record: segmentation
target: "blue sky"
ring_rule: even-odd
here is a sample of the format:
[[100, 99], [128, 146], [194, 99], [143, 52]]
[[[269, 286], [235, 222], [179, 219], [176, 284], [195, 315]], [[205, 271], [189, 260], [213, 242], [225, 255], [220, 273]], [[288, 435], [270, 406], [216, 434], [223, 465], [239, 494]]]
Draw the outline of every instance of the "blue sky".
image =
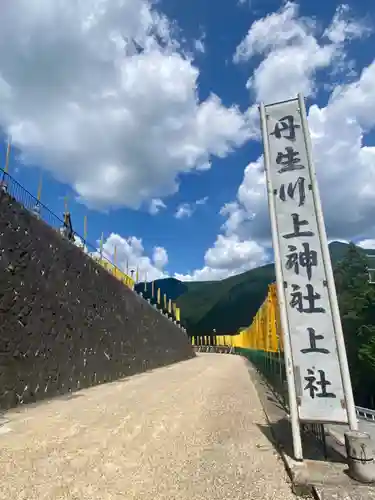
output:
[[272, 254], [261, 158], [261, 150], [256, 103], [294, 97], [298, 91], [306, 94], [316, 163], [329, 238], [359, 241], [362, 245], [375, 246], [375, 191], [372, 187], [375, 171], [375, 100], [374, 79], [375, 6], [366, 0], [346, 3], [305, 1], [298, 3], [264, 0], [241, 1], [163, 0], [152, 5], [145, 0], [108, 0], [101, 2], [89, 0], [76, 9], [74, 0], [58, 6], [45, 0], [15, 0], [0, 6], [0, 124], [2, 135], [0, 154], [4, 163], [7, 137], [12, 139], [10, 174], [35, 195], [41, 171], [43, 176], [42, 202], [61, 215], [64, 209], [63, 197], [68, 194], [74, 227], [82, 235], [84, 214], [88, 217], [88, 240], [95, 243], [104, 231], [106, 252], [111, 256], [116, 245], [121, 266], [128, 260], [150, 279], [170, 274], [183, 279], [220, 279], [268, 262]]

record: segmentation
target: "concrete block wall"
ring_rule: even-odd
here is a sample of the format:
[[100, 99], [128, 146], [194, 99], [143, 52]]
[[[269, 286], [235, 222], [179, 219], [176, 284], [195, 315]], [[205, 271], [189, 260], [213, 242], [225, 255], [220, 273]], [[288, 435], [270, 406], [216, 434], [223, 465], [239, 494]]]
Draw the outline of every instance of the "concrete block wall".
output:
[[6, 194], [0, 194], [0, 408], [4, 409], [58, 395], [191, 358], [195, 355], [185, 332], [156, 310], [141, 297], [125, 286], [79, 249], [63, 238], [53, 229], [35, 217]]

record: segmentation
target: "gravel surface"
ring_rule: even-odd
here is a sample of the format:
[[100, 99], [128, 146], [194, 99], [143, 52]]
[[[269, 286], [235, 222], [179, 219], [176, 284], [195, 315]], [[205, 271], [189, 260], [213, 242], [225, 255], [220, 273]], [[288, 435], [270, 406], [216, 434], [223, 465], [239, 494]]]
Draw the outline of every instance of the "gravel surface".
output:
[[270, 499], [291, 500], [296, 498], [291, 491], [282, 462], [259, 426], [266, 426], [266, 421], [257, 394], [249, 376], [246, 361], [241, 357], [216, 354], [200, 354], [194, 359], [122, 380], [75, 393], [71, 398], [63, 398], [24, 407], [20, 410], [6, 413], [0, 431], [1, 450], [0, 465], [1, 482], [0, 500], [44, 500], [65, 499], [88, 500], [126, 499], [211, 500]]

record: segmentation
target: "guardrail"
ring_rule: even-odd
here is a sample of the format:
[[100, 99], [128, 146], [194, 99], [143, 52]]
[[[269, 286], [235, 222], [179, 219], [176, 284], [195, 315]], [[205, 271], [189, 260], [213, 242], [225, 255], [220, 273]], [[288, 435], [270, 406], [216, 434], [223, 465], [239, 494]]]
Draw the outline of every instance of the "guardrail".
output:
[[305, 434], [309, 434], [313, 436], [320, 445], [325, 459], [328, 458], [326, 438], [326, 434], [325, 425], [321, 423], [314, 423], [301, 423], [301, 431]]
[[193, 347], [196, 352], [217, 353], [232, 354], [236, 354], [234, 348], [230, 346], [219, 346], [199, 345], [193, 345]]
[[[66, 221], [54, 213], [38, 199], [27, 190], [15, 179], [0, 167], [0, 194], [9, 196], [10, 199], [14, 199], [37, 218], [43, 221], [63, 237], [66, 237]], [[134, 288], [134, 280], [128, 276], [121, 272], [119, 268], [106, 257], [100, 254], [99, 249], [94, 245], [89, 242], [72, 228], [72, 233], [69, 239], [75, 246], [79, 247], [82, 251], [95, 260], [111, 274], [115, 276], [127, 286]]]
[[355, 407], [357, 417], [361, 419], [370, 421], [375, 422], [375, 410], [373, 410], [366, 408], [358, 406]]

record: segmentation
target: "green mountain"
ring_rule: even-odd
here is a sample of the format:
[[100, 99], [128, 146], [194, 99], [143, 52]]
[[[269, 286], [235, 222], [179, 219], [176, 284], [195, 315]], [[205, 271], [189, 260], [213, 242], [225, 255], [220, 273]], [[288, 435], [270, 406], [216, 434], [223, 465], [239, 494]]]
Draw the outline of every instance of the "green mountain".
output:
[[188, 291], [177, 299], [177, 304], [181, 308], [182, 320], [190, 335], [199, 334], [210, 334], [215, 329], [217, 333], [234, 333], [242, 326], [248, 325], [267, 294], [268, 285], [274, 281], [275, 277], [273, 264], [269, 264], [226, 279], [221, 281], [194, 283], [194, 287], [190, 285]]
[[[174, 300], [181, 309], [181, 318], [190, 335], [211, 334], [215, 329], [217, 334], [228, 334], [237, 332], [239, 328], [249, 325], [266, 296], [269, 284], [275, 281], [274, 263], [266, 265], [220, 281], [202, 282], [181, 282], [173, 278], [155, 281], [155, 291], [159, 286], [162, 294], [166, 293], [168, 298]], [[329, 247], [332, 262], [334, 266], [345, 257], [348, 250], [348, 244], [340, 242], [332, 242]], [[370, 254], [375, 255], [375, 250], [358, 249], [363, 255]], [[145, 284], [137, 284], [138, 290], [143, 292]], [[151, 284], [148, 283], [146, 298], [151, 292]]]
[[[168, 299], [170, 298], [173, 301], [184, 294], [189, 290], [188, 284], [180, 281], [174, 278], [168, 278], [164, 279], [154, 280], [154, 294], [156, 295], [158, 287], [160, 290], [162, 301], [163, 299], [163, 295], [166, 294]], [[147, 282], [145, 288], [145, 282], [136, 284], [135, 288], [137, 292], [142, 292], [145, 298], [151, 298], [152, 292], [152, 282]]]

